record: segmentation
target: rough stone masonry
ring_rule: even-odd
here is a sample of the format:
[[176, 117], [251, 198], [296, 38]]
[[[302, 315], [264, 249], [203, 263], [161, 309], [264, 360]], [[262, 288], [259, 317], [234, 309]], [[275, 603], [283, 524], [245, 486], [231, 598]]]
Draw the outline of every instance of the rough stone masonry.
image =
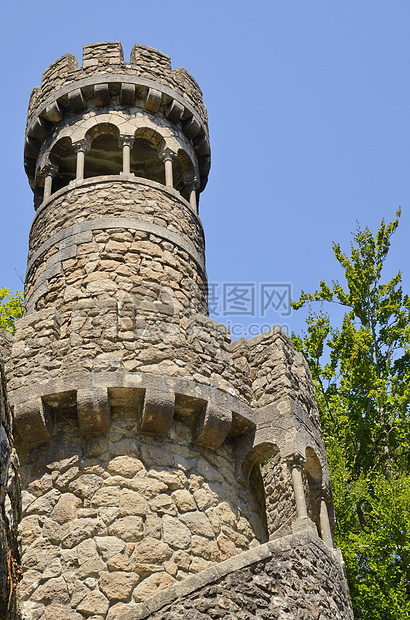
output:
[[[30, 234], [24, 317], [17, 322], [11, 355], [5, 335], [0, 342], [7, 378], [1, 377], [2, 449], [7, 462], [2, 480], [3, 548], [13, 558], [12, 572], [2, 575], [3, 594], [11, 593], [13, 612], [27, 620], [247, 619], [316, 620], [353, 619], [340, 552], [333, 547], [332, 532], [334, 517], [329, 475], [312, 382], [306, 362], [280, 328], [231, 343], [229, 330], [208, 317], [203, 228], [198, 213], [199, 196], [205, 187], [211, 162], [207, 115], [199, 86], [183, 67], [172, 70], [169, 56], [137, 44], [126, 62], [119, 42], [103, 42], [84, 46], [82, 65], [69, 53], [47, 68], [30, 98], [25, 145], [25, 164], [36, 211]], [[20, 553], [13, 538], [19, 515], [16, 469], [19, 458], [21, 489]], [[11, 446], [9, 407], [13, 411], [16, 457]], [[16, 608], [16, 586], [20, 564], [23, 571]]]

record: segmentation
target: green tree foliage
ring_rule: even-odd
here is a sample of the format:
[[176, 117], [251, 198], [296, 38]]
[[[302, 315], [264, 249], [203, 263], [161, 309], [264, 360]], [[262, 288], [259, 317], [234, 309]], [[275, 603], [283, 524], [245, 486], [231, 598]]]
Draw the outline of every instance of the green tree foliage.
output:
[[[337, 522], [335, 541], [343, 552], [356, 620], [410, 620], [410, 435], [409, 424], [410, 402], [410, 298], [402, 292], [400, 272], [387, 283], [382, 283], [382, 271], [390, 247], [391, 237], [397, 228], [401, 214], [399, 209], [396, 220], [386, 225], [383, 220], [376, 235], [358, 225], [352, 241], [349, 256], [343, 253], [339, 244], [333, 244], [333, 251], [344, 272], [345, 285], [335, 280], [330, 287], [323, 280], [314, 295], [302, 292], [299, 302], [292, 303], [295, 310], [308, 304], [307, 330], [300, 336], [294, 336], [296, 347], [306, 355], [315, 383], [322, 427], [326, 445], [331, 473]], [[345, 310], [341, 325], [332, 327], [330, 315], [324, 308], [325, 303], [341, 305]], [[320, 302], [318, 312], [312, 309], [313, 302]]]
[[14, 334], [14, 324], [16, 320], [22, 316], [23, 294], [22, 292], [16, 291], [14, 295], [10, 295], [10, 290], [5, 288], [0, 288], [0, 329], [4, 329]]

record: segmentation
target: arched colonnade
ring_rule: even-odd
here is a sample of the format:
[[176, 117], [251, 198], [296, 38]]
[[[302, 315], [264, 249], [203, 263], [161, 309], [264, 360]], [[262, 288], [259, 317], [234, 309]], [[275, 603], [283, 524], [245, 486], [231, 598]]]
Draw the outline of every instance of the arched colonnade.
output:
[[152, 180], [176, 190], [189, 202], [192, 209], [196, 212], [198, 203], [199, 173], [196, 157], [191, 144], [184, 135], [173, 128], [152, 123], [149, 118], [122, 118], [120, 114], [117, 120], [112, 113], [91, 117], [75, 125], [68, 125], [59, 131], [58, 135], [44, 150], [39, 159], [36, 178], [36, 192], [42, 201], [48, 200], [52, 194], [74, 181], [81, 181], [88, 178], [109, 175], [130, 175]]

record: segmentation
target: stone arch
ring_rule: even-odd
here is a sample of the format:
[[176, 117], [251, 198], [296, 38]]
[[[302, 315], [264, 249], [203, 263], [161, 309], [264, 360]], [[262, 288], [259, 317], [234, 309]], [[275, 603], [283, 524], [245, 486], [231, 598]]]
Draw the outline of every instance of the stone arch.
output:
[[275, 444], [269, 441], [265, 441], [254, 446], [252, 448], [247, 454], [244, 459], [242, 465], [242, 469], [244, 474], [248, 478], [251, 473], [252, 469], [257, 465], [261, 465], [263, 462], [267, 461], [275, 456], [280, 452], [279, 447]]
[[51, 194], [66, 186], [76, 178], [76, 153], [70, 137], [64, 136], [54, 142], [52, 146], [43, 156], [40, 164], [37, 169], [34, 193], [34, 203], [36, 208], [40, 205], [44, 198], [45, 184], [45, 177], [50, 174], [50, 194]]
[[249, 450], [244, 459], [242, 465], [242, 471], [248, 482], [251, 492], [259, 508], [258, 512], [265, 532], [266, 541], [271, 533], [269, 525], [268, 503], [267, 490], [263, 473], [265, 465], [280, 454], [279, 447], [274, 443], [270, 441], [265, 441], [255, 445]]
[[159, 155], [161, 151], [166, 146], [166, 142], [163, 136], [157, 131], [149, 127], [140, 127], [135, 131], [133, 144], [130, 156], [130, 172], [136, 176], [152, 180], [164, 185], [165, 183], [165, 173], [164, 164]]
[[189, 202], [189, 198], [190, 187], [195, 181], [196, 176], [194, 164], [186, 151], [180, 148], [178, 151], [176, 156], [173, 161], [173, 172], [174, 188]]
[[53, 193], [66, 186], [76, 178], [76, 152], [73, 146], [70, 138], [66, 136], [57, 141], [50, 150], [49, 156], [49, 160], [56, 170], [52, 185]]
[[85, 155], [85, 160], [84, 177], [87, 178], [98, 176], [113, 175], [118, 175], [122, 170], [122, 151], [119, 142], [119, 130], [117, 126], [108, 122], [102, 122], [95, 125], [88, 130], [85, 135], [85, 140], [90, 146]]

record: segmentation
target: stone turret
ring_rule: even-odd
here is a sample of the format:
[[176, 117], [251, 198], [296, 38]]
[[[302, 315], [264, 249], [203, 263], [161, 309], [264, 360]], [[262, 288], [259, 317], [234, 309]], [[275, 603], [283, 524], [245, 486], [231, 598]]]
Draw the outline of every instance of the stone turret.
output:
[[172, 70], [169, 56], [137, 44], [126, 63], [120, 42], [85, 45], [82, 65], [69, 53], [46, 69], [30, 100], [26, 133], [25, 162], [36, 210], [30, 234], [24, 317], [18, 321], [11, 359], [7, 364], [9, 401], [12, 405], [23, 492], [23, 517], [20, 527], [24, 576], [19, 593], [25, 618], [81, 620], [191, 617], [200, 599], [200, 618], [220, 618], [230, 609], [234, 617], [260, 618], [267, 605], [275, 618], [352, 618], [340, 556], [333, 546], [331, 527], [334, 520], [329, 477], [312, 382], [306, 363], [280, 328], [232, 344], [228, 328], [208, 318], [203, 229], [198, 214], [199, 193], [205, 188], [211, 162], [207, 118], [199, 86], [184, 68]]

